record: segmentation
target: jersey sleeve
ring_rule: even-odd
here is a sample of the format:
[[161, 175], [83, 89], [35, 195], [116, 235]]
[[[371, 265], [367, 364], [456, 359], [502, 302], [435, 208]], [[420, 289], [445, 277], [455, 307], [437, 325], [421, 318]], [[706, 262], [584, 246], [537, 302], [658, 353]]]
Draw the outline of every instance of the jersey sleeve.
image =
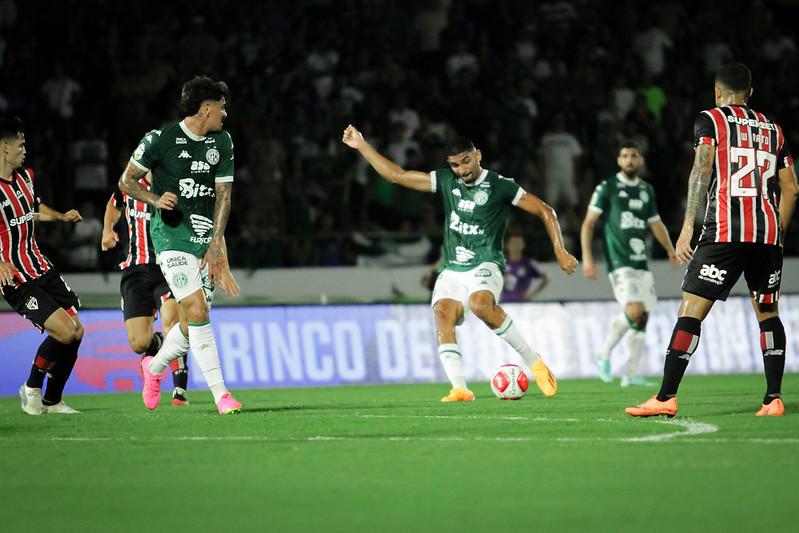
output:
[[705, 144], [716, 146], [717, 142], [715, 128], [713, 122], [707, 111], [703, 111], [697, 117], [694, 124], [694, 149], [700, 145]]
[[120, 190], [116, 189], [112, 194], [108, 202], [109, 204], [118, 209], [121, 210], [125, 202], [122, 194]]
[[452, 181], [452, 171], [448, 168], [441, 168], [430, 172], [432, 193], [436, 193], [445, 190], [449, 187], [451, 187]]
[[646, 219], [648, 224], [654, 223], [660, 220], [661, 218], [658, 211], [656, 198], [654, 188], [650, 186], [647, 188], [647, 192], [649, 199], [646, 208]]
[[515, 206], [521, 199], [525, 193], [524, 189], [517, 184], [513, 179], [498, 175], [497, 188], [503, 200]]
[[588, 210], [601, 214], [608, 208], [607, 181], [602, 181], [595, 189], [592, 195], [589, 203]]
[[778, 171], [784, 168], [788, 168], [792, 166], [794, 162], [787, 143], [787, 138], [786, 140], [783, 133], [781, 127], [777, 126], [779, 129], [780, 136], [784, 139], [782, 145], [779, 149], [777, 165], [777, 171]]
[[144, 136], [131, 157], [130, 162], [143, 171], [149, 171], [156, 165], [160, 155], [160, 149], [159, 145], [160, 135], [160, 131], [154, 130]]
[[42, 204], [41, 197], [36, 193], [34, 184], [35, 180], [35, 173], [33, 169], [28, 166], [25, 170], [28, 176], [30, 181], [27, 185], [33, 197], [34, 201], [33, 210], [38, 212], [41, 202]]
[[232, 139], [229, 133], [225, 131], [221, 136], [220, 151], [220, 161], [216, 168], [215, 183], [234, 182], [234, 147]]

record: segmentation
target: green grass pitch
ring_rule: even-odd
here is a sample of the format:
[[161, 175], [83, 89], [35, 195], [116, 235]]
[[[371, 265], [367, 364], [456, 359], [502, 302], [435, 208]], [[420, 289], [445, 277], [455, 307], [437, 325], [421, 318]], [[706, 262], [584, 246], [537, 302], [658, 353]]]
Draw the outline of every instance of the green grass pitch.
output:
[[592, 380], [563, 380], [557, 397], [545, 400], [536, 390], [517, 403], [496, 400], [485, 383], [474, 384], [477, 402], [440, 404], [446, 385], [402, 385], [235, 391], [246, 408], [240, 416], [216, 416], [209, 392], [193, 391], [191, 407], [172, 408], [165, 394], [158, 410], [148, 413], [137, 394], [66, 396], [82, 415], [30, 417], [20, 411], [17, 398], [0, 398], [0, 527], [4, 531], [163, 531], [434, 532], [562, 531], [711, 532], [796, 530], [799, 517], [794, 492], [799, 474], [799, 374], [784, 377], [787, 417], [755, 418], [765, 384], [762, 375], [686, 377], [680, 392], [680, 413], [675, 419], [633, 419], [623, 414], [624, 406], [645, 400], [655, 389], [622, 389]]

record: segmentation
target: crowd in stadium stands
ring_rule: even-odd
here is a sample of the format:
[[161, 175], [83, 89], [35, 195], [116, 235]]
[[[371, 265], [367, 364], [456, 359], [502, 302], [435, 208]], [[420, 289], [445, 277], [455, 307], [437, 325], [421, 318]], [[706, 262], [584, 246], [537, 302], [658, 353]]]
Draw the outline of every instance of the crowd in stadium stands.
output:
[[[341, 143], [341, 131], [351, 122], [393, 160], [409, 169], [431, 170], [445, 165], [444, 141], [455, 132], [470, 137], [483, 152], [483, 165], [512, 178], [556, 207], [571, 251], [578, 250], [579, 224], [593, 186], [616, 171], [616, 143], [623, 138], [637, 139], [646, 148], [647, 178], [653, 183], [664, 220], [676, 239], [692, 156], [693, 122], [699, 111], [712, 106], [711, 75], [721, 63], [735, 59], [750, 65], [755, 83], [752, 103], [784, 125], [793, 152], [799, 151], [799, 64], [793, 32], [799, 9], [789, 2], [730, 0], [724, 10], [745, 13], [745, 24], [729, 24], [717, 15], [718, 3], [563, 0], [321, 0], [270, 2], [203, 0], [108, 2], [100, 0], [0, 0], [0, 111], [22, 117], [26, 126], [30, 166], [37, 170], [37, 186], [44, 199], [58, 208], [80, 208], [85, 220], [101, 220], [104, 205], [136, 143], [150, 127], [176, 120], [180, 84], [198, 73], [228, 82], [232, 93], [226, 125], [236, 144], [236, 178], [228, 241], [234, 266], [249, 267], [420, 263], [435, 260], [443, 231], [438, 198], [388, 185]], [[100, 254], [98, 223], [84, 222], [62, 236], [49, 227], [40, 231], [51, 257], [66, 270], [114, 269], [116, 253]], [[527, 237], [529, 252], [542, 261], [551, 257], [543, 226], [519, 211], [510, 223]], [[787, 250], [797, 253], [796, 237]]]

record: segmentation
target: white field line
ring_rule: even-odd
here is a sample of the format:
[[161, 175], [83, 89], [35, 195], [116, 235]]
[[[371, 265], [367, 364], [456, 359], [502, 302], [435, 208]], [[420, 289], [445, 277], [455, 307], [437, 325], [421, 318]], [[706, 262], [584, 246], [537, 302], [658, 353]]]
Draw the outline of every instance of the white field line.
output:
[[[259, 435], [221, 436], [163, 436], [143, 438], [133, 436], [127, 437], [52, 437], [44, 440], [55, 442], [150, 442], [155, 441], [182, 442], [343, 442], [368, 440], [390, 442], [482, 442], [515, 443], [551, 441], [581, 443], [594, 442], [655, 443], [678, 441], [688, 443], [731, 443], [754, 444], [799, 444], [799, 437], [772, 438], [723, 437], [713, 438], [706, 437], [694, 438], [699, 435], [705, 435], [717, 432], [719, 428], [712, 424], [686, 419], [676, 420], [654, 420], [655, 423], [680, 428], [672, 432], [636, 437], [546, 437], [533, 435], [508, 437], [452, 436], [355, 436], [315, 435], [295, 437], [286, 437]], [[370, 415], [355, 413], [348, 415], [339, 415], [361, 418], [367, 418], [476, 419], [543, 422], [587, 422], [620, 423], [625, 419], [581, 419], [571, 418], [563, 419], [539, 417], [505, 416], [413, 415]], [[11, 436], [12, 437], [0, 437], [0, 441], [12, 441], [23, 442], [29, 439]]]
[[473, 420], [493, 420], [516, 421], [553, 422], [579, 422], [582, 420], [575, 418], [553, 418], [539, 417], [517, 416], [497, 416], [489, 415], [485, 416], [475, 415], [466, 415], [462, 416], [458, 415], [387, 415], [367, 414], [354, 413], [348, 414], [335, 415], [342, 417], [371, 418], [400, 418], [423, 419], [443, 419], [462, 420], [466, 419]]

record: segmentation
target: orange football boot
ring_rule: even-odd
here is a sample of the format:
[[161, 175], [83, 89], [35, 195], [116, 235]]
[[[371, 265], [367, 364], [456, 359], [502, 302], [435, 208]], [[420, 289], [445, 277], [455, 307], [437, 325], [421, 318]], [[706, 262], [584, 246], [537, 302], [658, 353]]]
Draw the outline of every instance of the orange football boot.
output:
[[768, 404], [763, 404], [759, 411], [757, 412], [755, 416], [784, 416], [785, 412], [783, 403], [780, 398], [776, 398]]
[[677, 414], [677, 400], [675, 396], [663, 402], [659, 401], [655, 395], [644, 403], [634, 406], [626, 407], [625, 413], [632, 416], [641, 417], [664, 415], [670, 418]]
[[440, 401], [446, 403], [452, 402], [467, 401], [473, 401], [475, 398], [474, 393], [467, 389], [462, 388], [458, 387], [453, 387], [450, 391], [448, 395], [440, 399]]
[[537, 385], [545, 397], [553, 397], [557, 392], [557, 381], [556, 379], [542, 359], [538, 359], [530, 368]]

